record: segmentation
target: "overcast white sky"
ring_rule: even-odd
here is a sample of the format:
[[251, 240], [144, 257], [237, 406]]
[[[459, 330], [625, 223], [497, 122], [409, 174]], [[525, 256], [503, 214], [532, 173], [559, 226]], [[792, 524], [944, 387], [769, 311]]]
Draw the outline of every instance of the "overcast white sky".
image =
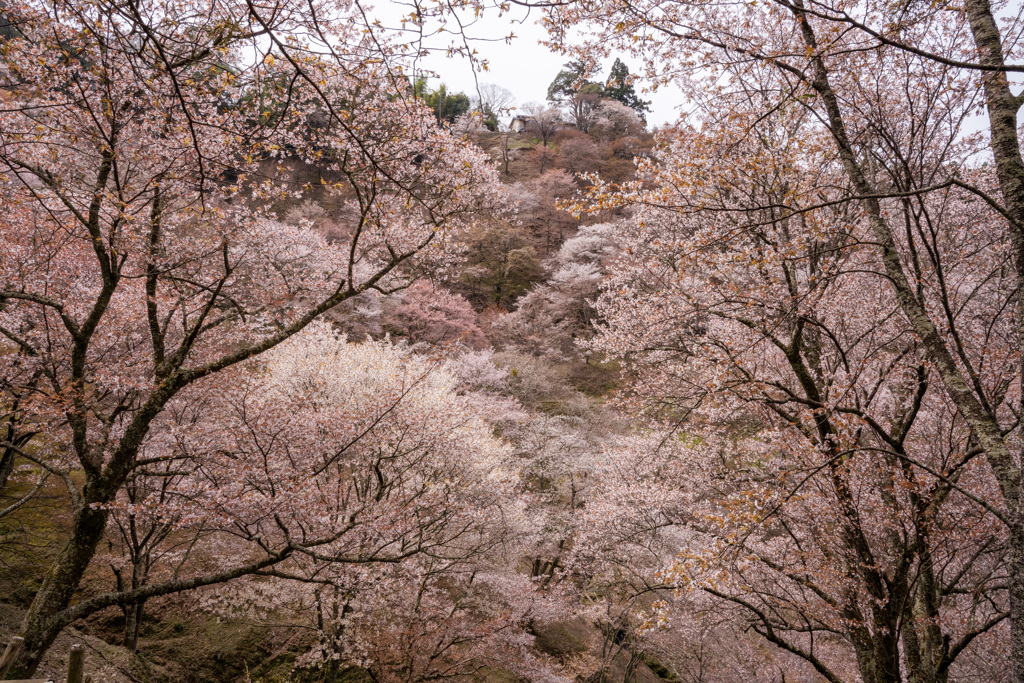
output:
[[[477, 41], [473, 43], [480, 57], [488, 61], [489, 71], [476, 74], [480, 83], [496, 83], [512, 92], [518, 105], [545, 101], [547, 88], [567, 60], [566, 56], [552, 52], [539, 43], [546, 38], [546, 32], [537, 22], [542, 15], [538, 10], [530, 14], [524, 7], [513, 7], [512, 11], [499, 18], [493, 12], [475, 20], [466, 32], [475, 37], [498, 39], [493, 42]], [[469, 60], [457, 57], [448, 58], [436, 53], [420, 61], [419, 67], [438, 73], [453, 93], [461, 91], [472, 97], [476, 91], [473, 70]], [[644, 83], [637, 81], [637, 90], [643, 99], [652, 101], [651, 110], [647, 117], [649, 125], [657, 126], [676, 122], [686, 103], [680, 89], [662, 86], [657, 92], [641, 92]], [[397, 26], [401, 17], [409, 14], [412, 8], [409, 0], [378, 0], [376, 7], [361, 6], [389, 26]], [[447, 34], [447, 38], [434, 40], [429, 46], [442, 53], [454, 34]], [[606, 77], [615, 55], [602, 62], [602, 77]], [[633, 73], [639, 73], [638, 65], [628, 58], [621, 57]], [[517, 35], [509, 45], [499, 39], [511, 32]], [[1024, 81], [1024, 75], [1012, 74], [1013, 79]], [[435, 88], [439, 81], [433, 80], [430, 85]]]
[[[536, 21], [541, 15], [535, 11], [532, 16], [521, 8], [503, 17], [485, 16], [467, 30], [472, 36], [498, 38], [513, 32], [516, 36], [511, 43], [478, 41], [473, 43], [480, 57], [488, 61], [489, 71], [477, 74], [480, 83], [494, 83], [511, 91], [520, 105], [530, 102], [545, 102], [548, 86], [569, 58], [551, 51], [538, 43], [546, 37], [546, 32]], [[457, 57], [448, 58], [441, 54], [434, 54], [421, 60], [419, 67], [439, 73], [451, 92], [462, 91], [471, 96], [476, 92], [470, 60]], [[661, 125], [678, 119], [678, 108], [683, 102], [682, 94], [677, 89], [661, 87], [657, 93], [641, 93], [641, 98], [653, 102], [647, 120], [650, 125]], [[382, 1], [375, 7], [374, 14], [387, 24], [393, 25], [399, 17], [408, 12], [408, 6]], [[615, 56], [602, 63], [601, 79], [606, 78]], [[622, 58], [633, 73], [639, 70], [628, 58]], [[441, 47], [446, 44], [435, 39], [431, 47]], [[636, 87], [639, 94], [643, 84], [638, 82]], [[436, 86], [438, 81], [431, 81], [431, 86]]]

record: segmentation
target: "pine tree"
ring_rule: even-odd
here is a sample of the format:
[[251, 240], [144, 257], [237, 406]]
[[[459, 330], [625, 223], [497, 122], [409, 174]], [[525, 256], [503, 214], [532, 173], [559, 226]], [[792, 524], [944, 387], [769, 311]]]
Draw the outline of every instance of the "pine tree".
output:
[[640, 118], [646, 121], [644, 114], [650, 111], [650, 101], [643, 101], [636, 93], [630, 77], [629, 68], [617, 57], [611, 69], [603, 91], [603, 97], [617, 100], [634, 110]]

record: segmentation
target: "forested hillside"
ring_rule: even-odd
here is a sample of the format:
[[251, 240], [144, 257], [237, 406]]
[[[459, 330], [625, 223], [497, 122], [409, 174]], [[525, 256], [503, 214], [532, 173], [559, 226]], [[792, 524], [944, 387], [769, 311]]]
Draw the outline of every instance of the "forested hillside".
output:
[[[92, 683], [276, 682], [869, 683], [1024, 682], [1024, 500], [1022, 496], [1024, 169], [1020, 139], [1022, 6], [973, 0], [946, 5], [769, 0], [731, 5], [685, 1], [515, 3], [538, 13], [562, 66], [544, 74], [546, 101], [526, 102], [487, 75], [479, 17], [500, 22], [512, 9], [502, 2], [417, 3], [396, 23], [358, 2], [217, 0], [29, 0], [0, 6], [0, 651], [0, 680], [65, 679], [69, 646], [83, 644]], [[440, 35], [475, 70], [476, 90], [462, 93], [420, 66]], [[654, 126], [647, 91], [678, 90], [679, 120]]]

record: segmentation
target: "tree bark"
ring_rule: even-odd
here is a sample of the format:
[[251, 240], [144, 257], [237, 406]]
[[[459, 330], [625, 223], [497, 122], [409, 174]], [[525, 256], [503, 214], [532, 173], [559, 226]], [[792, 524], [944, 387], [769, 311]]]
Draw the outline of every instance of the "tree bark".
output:
[[140, 600], [128, 606], [125, 611], [126, 617], [123, 640], [123, 646], [133, 653], [137, 652], [139, 633], [144, 610], [145, 600]]
[[[1018, 353], [1024, 348], [1024, 306], [1020, 300], [1024, 279], [1024, 167], [1017, 127], [1018, 114], [1023, 99], [1012, 94], [1006, 71], [992, 71], [982, 76], [990, 127], [991, 145], [998, 181], [1006, 212], [1011, 219], [1009, 226], [1017, 280], [1016, 330]], [[1018, 492], [1015, 498], [1006, 500], [1011, 525], [1010, 596], [1011, 644], [1011, 662], [1016, 682], [1024, 682], [1024, 512], [1020, 492], [1019, 470], [1014, 482], [999, 481], [1002, 488], [1012, 487]], [[987, 66], [1004, 67], [1005, 63], [1000, 33], [988, 0], [967, 0], [964, 6], [980, 61]], [[1021, 354], [1018, 381], [1024, 382], [1024, 354]], [[1024, 408], [1024, 395], [1021, 399]]]
[[24, 648], [9, 674], [16, 678], [31, 678], [45, 653], [66, 624], [58, 616], [70, 603], [103, 535], [109, 513], [105, 510], [92, 507], [86, 502], [75, 514], [70, 538], [50, 568], [24, 619], [21, 635], [24, 639]]
[[[917, 298], [903, 267], [893, 234], [883, 215], [875, 188], [861, 169], [847, 132], [838, 99], [829, 81], [829, 74], [821, 54], [813, 54], [813, 86], [822, 98], [831, 132], [846, 172], [865, 209], [872, 231], [882, 250], [882, 262], [900, 305], [937, 370], [946, 392], [975, 435], [998, 481], [1008, 512], [1011, 546], [1010, 575], [1011, 649], [1015, 680], [1024, 683], [1024, 517], [1021, 510], [1020, 471], [997, 419], [974, 393], [924, 306]], [[1011, 222], [1019, 291], [1024, 277], [1024, 169], [1016, 134], [1016, 112], [1022, 101], [1011, 94], [1005, 72], [995, 71], [985, 77], [986, 96], [991, 120], [993, 147], [1001, 189]], [[989, 62], [1003, 64], [999, 35], [987, 0], [968, 0], [966, 8], [982, 58]], [[818, 47], [813, 29], [803, 9], [802, 0], [795, 0], [794, 11], [809, 49], [817, 53]], [[1018, 348], [1024, 338], [1024, 307], [1017, 305]], [[1022, 362], [1020, 378], [1024, 378], [1024, 361], [1022, 357]]]

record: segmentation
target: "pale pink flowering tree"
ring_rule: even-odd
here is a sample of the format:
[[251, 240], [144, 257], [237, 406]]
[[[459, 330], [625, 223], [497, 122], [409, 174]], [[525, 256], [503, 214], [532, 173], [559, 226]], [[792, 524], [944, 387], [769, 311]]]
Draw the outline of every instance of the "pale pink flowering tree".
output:
[[[216, 374], [284, 342], [338, 303], [371, 289], [389, 290], [408, 284], [407, 265], [417, 260], [439, 268], [451, 260], [448, 238], [482, 208], [496, 209], [497, 178], [485, 155], [438, 128], [427, 110], [404, 97], [406, 84], [378, 58], [388, 45], [359, 43], [361, 15], [350, 6], [283, 2], [268, 8], [244, 2], [111, 4], [98, 2], [21, 3], [4, 7], [9, 29], [3, 41], [3, 111], [0, 115], [0, 188], [6, 215], [0, 230], [0, 328], [3, 340], [4, 396], [18, 399], [17, 424], [46, 424], [47, 440], [36, 448], [17, 435], [2, 446], [65, 481], [72, 499], [73, 522], [68, 543], [57, 556], [20, 627], [26, 644], [14, 675], [29, 675], [59, 630], [101, 603], [85, 601], [69, 607], [107, 526], [110, 507], [134, 472], [160, 464], [142, 454], [151, 440], [168, 441], [166, 409], [183, 390], [207, 392], [213, 402], [237, 396]], [[308, 225], [283, 225], [272, 219], [274, 204], [312, 189], [291, 183], [283, 168], [289, 159], [318, 163], [324, 170], [320, 190], [338, 193], [351, 210], [344, 236], [329, 243]], [[237, 567], [175, 586], [154, 584], [105, 597], [101, 604], [122, 604], [238, 575]]]
[[[638, 407], [675, 424], [679, 434], [701, 443], [668, 463], [679, 471], [643, 477], [629, 469], [603, 493], [640, 524], [678, 528], [680, 533], [653, 551], [645, 580], [705, 592], [744, 613], [750, 628], [772, 644], [807, 663], [828, 680], [946, 680], [957, 659], [976, 639], [1000, 641], [1009, 606], [1003, 576], [1008, 566], [1007, 518], [993, 473], [977, 459], [982, 451], [950, 400], [935, 387], [934, 368], [884, 280], [862, 214], [835, 196], [843, 184], [842, 170], [821, 160], [828, 139], [809, 128], [808, 113], [798, 106], [781, 109], [765, 121], [759, 101], [744, 97], [723, 98], [731, 107], [698, 129], [681, 129], [664, 135], [660, 157], [643, 165], [644, 179], [613, 192], [598, 184], [590, 195], [598, 206], [635, 205], [637, 213], [617, 234], [625, 249], [597, 306], [605, 321], [593, 347], [636, 362]], [[984, 391], [1007, 412], [1016, 355], [1007, 351], [1013, 324], [1005, 309], [1007, 249], [997, 217], [960, 190], [948, 189], [911, 202], [886, 205], [946, 258], [940, 271], [922, 258], [916, 262], [920, 289], [945, 291], [948, 311], [967, 359], [984, 370]], [[596, 546], [612, 553], [645, 538], [629, 530]], [[658, 489], [672, 479], [694, 500], [683, 506]], [[972, 245], [953, 257], [952, 244]]]
[[350, 646], [359, 649], [359, 662], [379, 681], [426, 681], [511, 672], [533, 681], [566, 682], [555, 663], [547, 660], [533, 649], [534, 638], [528, 630], [531, 625], [558, 617], [560, 604], [538, 592], [534, 583], [524, 574], [495, 570], [493, 563], [490, 568], [481, 566], [454, 571], [446, 567], [419, 566], [411, 575], [395, 576], [395, 570], [387, 570], [392, 578], [378, 581], [362, 597], [361, 604], [352, 611], [347, 624]]
[[457, 394], [458, 379], [442, 366], [388, 342], [348, 343], [323, 324], [316, 324], [261, 357], [260, 362], [239, 370], [223, 396], [167, 443], [168, 458], [194, 470], [168, 478], [151, 475], [153, 496], [134, 503], [127, 495], [112, 505], [115, 518], [130, 513], [170, 524], [177, 534], [199, 538], [191, 564], [165, 563], [153, 583], [180, 581], [195, 571], [235, 571], [244, 564], [246, 578], [204, 601], [212, 609], [258, 616], [289, 609], [320, 632], [320, 644], [300, 662], [323, 667], [330, 681], [343, 665], [365, 666], [381, 680], [418, 680], [468, 674], [482, 666], [540, 666], [528, 653], [530, 619], [549, 619], [552, 607], [527, 576], [516, 571], [520, 557], [532, 549], [534, 530], [519, 493], [519, 474], [511, 451], [491, 435], [474, 402]]
[[[582, 23], [600, 26], [577, 47], [584, 54], [606, 54], [611, 44], [644, 60], [646, 75], [658, 82], [680, 82], [694, 103], [692, 122], [721, 118], [735, 105], [719, 96], [734, 94], [756, 103], [766, 123], [786, 127], [784, 111], [797, 106], [813, 117], [805, 128], [822, 132], [815, 145], [822, 159], [830, 159], [839, 192], [821, 200], [847, 202], [861, 212], [869, 230], [859, 237], [875, 245], [873, 263], [920, 343], [937, 380], [971, 433], [998, 482], [1012, 538], [1010, 594], [1013, 680], [1024, 681], [1024, 497], [1021, 486], [1021, 444], [1018, 427], [1024, 393], [1019, 390], [1024, 360], [1024, 309], [1015, 300], [1024, 280], [1024, 164], [1018, 116], [1024, 103], [1013, 76], [1023, 71], [1021, 29], [1024, 15], [1019, 4], [969, 0], [929, 8], [874, 2], [780, 0], [729, 5], [701, 1], [647, 0], [643, 2], [559, 3], [549, 8], [555, 43], [568, 48], [574, 27]], [[942, 285], [947, 265], [962, 266], [962, 255], [985, 251], [998, 234], [1013, 278], [1004, 281], [1003, 305], [977, 308], [966, 290], [951, 293]], [[943, 240], [929, 216], [934, 206], [945, 204], [951, 187], [964, 191], [962, 202], [988, 206], [990, 219], [966, 224], [956, 240]], [[974, 341], [978, 326], [998, 326], [1004, 317], [1016, 318], [1014, 333], [991, 343], [1016, 368], [1009, 376], [1002, 362], [992, 372]], [[985, 115], [965, 128], [964, 121], [983, 109]], [[982, 158], [991, 161], [987, 170], [977, 168]], [[980, 119], [985, 129], [971, 135]]]
[[551, 274], [544, 283], [536, 285], [517, 302], [516, 310], [498, 318], [492, 324], [492, 335], [500, 347], [558, 359], [572, 358], [580, 353], [579, 343], [591, 334], [595, 315], [594, 305], [605, 277], [605, 264], [612, 259], [618, 249], [611, 238], [614, 228], [611, 224], [599, 224], [581, 227], [576, 235], [565, 241], [558, 250], [545, 264]]
[[478, 324], [477, 315], [469, 302], [464, 297], [421, 281], [397, 296], [395, 301], [383, 302], [382, 325], [383, 331], [407, 339], [414, 344], [421, 343], [430, 346], [455, 345], [459, 344], [478, 349], [485, 347], [487, 342]]

